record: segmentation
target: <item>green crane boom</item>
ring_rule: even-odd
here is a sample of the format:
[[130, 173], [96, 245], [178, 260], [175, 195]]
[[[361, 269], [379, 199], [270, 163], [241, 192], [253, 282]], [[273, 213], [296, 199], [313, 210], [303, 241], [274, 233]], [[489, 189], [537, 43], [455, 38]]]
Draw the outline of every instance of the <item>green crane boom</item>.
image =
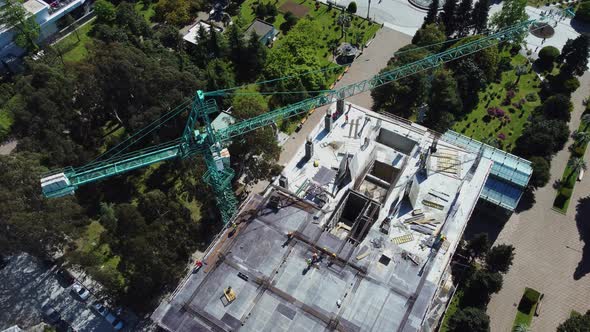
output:
[[[318, 107], [368, 91], [377, 87], [423, 71], [437, 67], [445, 63], [477, 52], [494, 45], [503, 40], [508, 40], [517, 35], [525, 33], [536, 20], [529, 20], [505, 29], [440, 53], [428, 56], [419, 60], [377, 75], [371, 78], [330, 91], [324, 94], [301, 101], [234, 124], [222, 130], [216, 131], [211, 125], [208, 115], [219, 111], [213, 99], [205, 101], [205, 96], [217, 96], [222, 94], [216, 92], [208, 93], [197, 91], [190, 111], [185, 129], [180, 138], [167, 143], [121, 155], [117, 155], [120, 151], [113, 157], [77, 168], [70, 167], [46, 174], [41, 180], [43, 194], [47, 197], [58, 197], [73, 193], [78, 186], [91, 182], [117, 175], [135, 169], [174, 158], [185, 158], [197, 155], [204, 155], [207, 171], [202, 177], [211, 186], [216, 196], [218, 208], [225, 223], [231, 221], [238, 203], [230, 184], [235, 172], [229, 167], [229, 155], [224, 147], [230, 140], [246, 133], [268, 125], [276, 121], [298, 115]], [[197, 122], [203, 123], [205, 131], [201, 132], [195, 128]], [[549, 16], [544, 16], [540, 20], [546, 20]]]

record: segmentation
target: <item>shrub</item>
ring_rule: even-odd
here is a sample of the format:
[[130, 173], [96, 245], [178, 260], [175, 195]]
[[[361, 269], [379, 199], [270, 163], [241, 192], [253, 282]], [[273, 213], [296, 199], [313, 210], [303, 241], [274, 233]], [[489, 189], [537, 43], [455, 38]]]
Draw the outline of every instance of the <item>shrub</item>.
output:
[[353, 2], [350, 2], [346, 10], [350, 13], [353, 14], [357, 12], [357, 6], [356, 2], [352, 1]]
[[553, 67], [554, 62], [556, 61], [560, 54], [560, 51], [556, 48], [552, 46], [545, 46], [540, 50], [539, 55], [538, 62], [537, 62], [540, 67], [544, 69], [549, 70]]
[[542, 187], [546, 185], [550, 178], [550, 164], [545, 158], [537, 156], [532, 156], [530, 160], [532, 164], [532, 169], [533, 171], [531, 179], [530, 184], [535, 187]]
[[530, 312], [532, 308], [538, 301], [540, 296], [539, 292], [533, 289], [527, 287], [520, 301], [518, 306], [518, 310], [524, 313], [530, 313]]
[[583, 22], [590, 23], [590, 3], [588, 2], [582, 2], [578, 7], [576, 11], [575, 18]]
[[497, 136], [497, 138], [501, 140], [505, 140], [506, 137], [504, 133], [499, 133]]

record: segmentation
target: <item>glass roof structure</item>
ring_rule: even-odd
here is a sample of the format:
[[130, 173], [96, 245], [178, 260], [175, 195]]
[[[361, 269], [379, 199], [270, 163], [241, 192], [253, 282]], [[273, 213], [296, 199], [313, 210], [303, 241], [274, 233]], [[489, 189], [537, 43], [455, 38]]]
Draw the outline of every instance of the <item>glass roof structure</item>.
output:
[[489, 177], [481, 194], [480, 197], [488, 201], [511, 211], [515, 209], [521, 196], [529, 181], [532, 174], [532, 167], [530, 162], [526, 160], [468, 137], [450, 130], [440, 137], [444, 141], [461, 147], [472, 152], [477, 153], [482, 149], [482, 157], [493, 161], [493, 165]]

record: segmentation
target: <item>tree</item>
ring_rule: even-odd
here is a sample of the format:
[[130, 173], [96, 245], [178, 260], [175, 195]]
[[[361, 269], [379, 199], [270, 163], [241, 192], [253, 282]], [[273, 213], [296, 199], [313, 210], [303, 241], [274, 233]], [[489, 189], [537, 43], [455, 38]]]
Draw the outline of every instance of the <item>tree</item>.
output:
[[530, 330], [529, 326], [525, 323], [520, 323], [515, 327], [514, 332], [530, 332]]
[[[491, 82], [495, 80], [498, 69], [499, 58], [500, 59], [498, 47], [489, 47], [474, 54], [466, 56], [462, 59], [472, 59], [475, 64], [481, 69], [485, 76], [487, 82]], [[472, 42], [481, 38], [481, 36], [470, 36], [472, 37], [467, 37], [454, 44], [452, 47], [457, 47]]]
[[590, 310], [583, 315], [579, 314], [573, 314], [565, 321], [557, 327], [557, 332], [585, 332], [590, 331]]
[[[437, 52], [443, 47], [442, 43], [447, 39], [444, 32], [440, 30], [439, 26], [436, 24], [429, 24], [425, 25], [417, 31], [412, 39], [412, 44], [419, 46], [433, 45], [429, 49], [433, 52]], [[436, 46], [432, 44], [441, 44]]]
[[576, 130], [572, 135], [572, 136], [574, 139], [577, 146], [582, 146], [587, 143], [590, 142], [590, 133], [586, 131], [582, 131]]
[[465, 113], [470, 111], [479, 104], [479, 93], [482, 88], [486, 86], [487, 79], [484, 73], [476, 63], [475, 63], [473, 58], [468, 58], [466, 59], [461, 59], [451, 64], [458, 86], [458, 91], [463, 102], [463, 112]]
[[[497, 30], [501, 30], [514, 25], [525, 21], [528, 19], [528, 15], [525, 10], [527, 2], [526, 0], [507, 0], [503, 2], [502, 9], [491, 17], [491, 25]], [[518, 38], [513, 39], [515, 42], [519, 42], [524, 38], [525, 34], [521, 34]]]
[[588, 64], [588, 58], [590, 50], [590, 38], [583, 33], [574, 40], [570, 39], [566, 42], [558, 59], [560, 61], [565, 61], [565, 63], [561, 70], [570, 75], [576, 75], [581, 76], [586, 71]]
[[[267, 126], [247, 135], [242, 139], [232, 142], [230, 149], [232, 159], [232, 163], [239, 172], [245, 174], [247, 183], [255, 183], [261, 180], [270, 180], [271, 177], [278, 175], [279, 169], [276, 164], [280, 153], [280, 148], [277, 143], [275, 135], [275, 131], [273, 127]], [[263, 97], [258, 94], [253, 95], [236, 95], [232, 100], [232, 105], [234, 110], [233, 115], [240, 120], [249, 118], [263, 114], [267, 111], [267, 106]]]
[[581, 2], [577, 8], [575, 14], [575, 19], [579, 20], [586, 23], [590, 23], [590, 3], [586, 2]]
[[464, 294], [461, 300], [461, 306], [471, 306], [481, 308], [485, 308], [489, 301], [492, 294], [499, 292], [502, 288], [503, 278], [499, 272], [493, 272], [483, 269], [479, 269], [469, 277], [464, 290]]
[[527, 125], [523, 131], [522, 135], [517, 139], [514, 153], [522, 157], [539, 156], [548, 157], [562, 149], [569, 137], [569, 129], [567, 125], [564, 121], [556, 120], [550, 120], [536, 116]]
[[351, 1], [348, 6], [346, 10], [348, 13], [355, 14], [357, 11], [357, 5], [355, 1]]
[[512, 264], [514, 256], [514, 247], [511, 245], [504, 245], [498, 245], [491, 248], [486, 257], [486, 265], [489, 270], [493, 272], [497, 272], [506, 273], [509, 269]]
[[457, 0], [447, 0], [443, 6], [443, 10], [440, 15], [440, 21], [444, 24], [445, 30], [446, 35], [449, 36], [453, 35], [456, 31], [457, 23], [456, 19], [456, 15]]
[[113, 22], [116, 17], [116, 11], [115, 6], [111, 3], [105, 0], [97, 0], [94, 4], [94, 11], [97, 17], [97, 23], [106, 23]]
[[462, 0], [457, 8], [456, 15], [457, 25], [456, 23], [458, 35], [462, 37], [467, 35], [472, 27], [471, 19], [472, 17], [472, 12], [473, 0]]
[[[386, 111], [402, 117], [410, 117], [424, 101], [426, 95], [427, 81], [426, 75], [423, 72], [377, 87], [370, 92], [374, 102], [372, 109], [375, 111]], [[389, 60], [388, 66], [380, 71], [380, 73], [392, 70], [402, 65], [421, 59], [430, 53], [424, 49], [416, 49], [417, 45], [407, 45], [400, 49], [400, 54]]]
[[586, 113], [581, 116], [581, 122], [584, 126], [584, 131], [586, 131], [586, 130], [590, 124], [590, 113]]
[[438, 0], [432, 0], [429, 6], [428, 10], [427, 15], [424, 20], [423, 27], [427, 25], [433, 24], [437, 22], [437, 18], [440, 5]]
[[155, 12], [154, 19], [159, 22], [164, 22], [179, 27], [189, 24], [193, 15], [203, 8], [204, 4], [202, 1], [188, 0], [158, 0], [155, 7]]
[[230, 63], [221, 59], [212, 59], [208, 64], [205, 72], [207, 79], [207, 90], [212, 91], [229, 88], [235, 85], [235, 79], [233, 69]]
[[281, 24], [280, 28], [283, 33], [283, 34], [287, 34], [292, 27], [296, 24], [298, 20], [297, 17], [291, 12], [289, 11], [284, 14], [284, 18], [285, 22]]
[[468, 307], [458, 309], [451, 317], [449, 321], [449, 331], [454, 332], [462, 332], [466, 331], [475, 332], [489, 332], [489, 316], [485, 312], [485, 311], [478, 308]]
[[241, 56], [240, 64], [240, 68], [238, 68], [239, 80], [244, 81], [250, 80], [259, 76], [263, 70], [267, 57], [267, 48], [259, 42], [259, 38], [254, 31], [248, 40], [245, 51]]
[[48, 170], [40, 164], [41, 155], [24, 152], [19, 152], [6, 156], [0, 156], [0, 199], [3, 203], [0, 206], [0, 255], [8, 255], [24, 251], [42, 258], [49, 258], [58, 252], [62, 252], [69, 242], [81, 235], [85, 227], [89, 222], [81, 206], [77, 204], [74, 197], [70, 196], [48, 200], [43, 197], [39, 189], [39, 177]]
[[17, 45], [29, 52], [34, 52], [38, 50], [37, 41], [40, 35], [40, 26], [35, 20], [35, 16], [30, 14], [23, 6], [22, 2], [15, 0], [7, 0], [4, 4], [2, 9], [0, 12], [0, 26], [13, 27], [15, 30], [14, 40]]
[[467, 242], [466, 249], [472, 259], [481, 257], [487, 253], [490, 247], [490, 243], [488, 237], [486, 233], [480, 233], [476, 235], [471, 239]]
[[440, 132], [444, 132], [452, 125], [454, 118], [462, 113], [463, 105], [458, 93], [457, 92], [457, 83], [450, 71], [444, 70], [439, 70], [435, 74], [431, 84], [431, 92], [429, 102], [430, 107], [425, 119], [424, 124], [430, 128]]
[[540, 111], [546, 119], [552, 119], [564, 121], [569, 123], [571, 116], [571, 112], [573, 108], [573, 104], [571, 103], [570, 98], [562, 94], [556, 94], [546, 99], [540, 107]]
[[350, 15], [342, 13], [338, 16], [337, 20], [337, 24], [340, 26], [341, 30], [341, 35], [340, 39], [344, 38], [346, 34], [346, 30], [349, 26], [350, 27], [351, 22], [351, 18]]
[[484, 32], [487, 28], [488, 17], [489, 9], [490, 5], [489, 0], [480, 0], [475, 3], [472, 14], [471, 22], [476, 33], [480, 33]]
[[570, 182], [571, 178], [574, 174], [578, 174], [581, 170], [585, 170], [587, 169], [587, 165], [583, 158], [575, 157], [569, 159], [567, 165], [570, 169], [570, 172], [566, 180], [566, 184]]
[[539, 57], [537, 61], [540, 67], [546, 70], [551, 70], [553, 67], [554, 63], [558, 58], [560, 54], [559, 50], [555, 47], [551, 46], [545, 46], [540, 50], [538, 55]]
[[550, 163], [544, 157], [534, 156], [530, 158], [532, 165], [533, 171], [530, 182], [531, 185], [536, 188], [542, 187], [546, 185], [550, 178]]

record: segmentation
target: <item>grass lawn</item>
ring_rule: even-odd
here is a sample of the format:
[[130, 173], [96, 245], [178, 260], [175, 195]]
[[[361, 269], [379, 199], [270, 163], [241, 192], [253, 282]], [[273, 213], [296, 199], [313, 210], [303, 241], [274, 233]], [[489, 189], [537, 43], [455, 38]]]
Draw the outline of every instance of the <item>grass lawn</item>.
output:
[[[354, 43], [357, 35], [358, 35], [363, 45], [374, 36], [381, 26], [370, 22], [358, 16], [352, 16], [351, 25], [346, 31], [346, 35], [344, 39], [340, 40], [341, 34], [340, 27], [335, 23], [340, 12], [335, 7], [330, 9], [327, 5], [321, 4], [317, 10], [315, 1], [288, 0], [268, 1], [262, 0], [261, 3], [267, 3], [271, 2], [275, 4], [279, 12], [272, 23], [275, 28], [279, 30], [282, 23], [285, 22], [281, 7], [284, 6], [292, 8], [300, 7], [302, 13], [307, 9], [307, 13], [300, 19], [307, 18], [314, 20], [322, 28], [323, 34], [320, 36], [315, 36], [319, 43], [316, 50], [316, 54], [326, 66], [331, 64], [331, 53], [328, 49], [328, 45], [331, 40], [337, 40], [350, 42]], [[241, 5], [239, 16], [248, 26], [255, 18], [255, 10], [258, 0], [247, 0]], [[281, 33], [278, 40], [273, 47], [280, 47], [281, 39], [284, 35]], [[340, 74], [335, 74], [334, 81], [337, 76]], [[237, 19], [237, 16], [232, 19]]]
[[112, 254], [108, 244], [100, 242], [100, 236], [105, 230], [103, 226], [97, 221], [92, 221], [88, 226], [83, 236], [76, 241], [78, 245], [78, 250], [84, 253], [91, 253], [96, 257], [98, 257], [99, 263], [96, 267], [101, 270], [108, 270], [110, 274], [114, 273], [121, 284], [124, 284], [125, 281], [123, 277], [117, 269], [118, 265], [120, 261], [120, 257]]
[[62, 54], [64, 62], [78, 62], [84, 59], [88, 54], [87, 45], [92, 42], [92, 38], [88, 35], [93, 26], [94, 18], [76, 30], [80, 39], [79, 41], [75, 31], [54, 45]]
[[[505, 137], [504, 140], [499, 139], [500, 147], [504, 150], [510, 152], [514, 147], [516, 139], [520, 136], [529, 117], [534, 109], [541, 104], [537, 94], [541, 90], [538, 86], [540, 82], [534, 72], [528, 72], [521, 77], [517, 85], [518, 89], [511, 101], [510, 105], [502, 105], [507, 93], [505, 86], [507, 83], [516, 82], [517, 76], [514, 69], [503, 73], [502, 73], [501, 83], [490, 83], [487, 88], [479, 94], [480, 101], [477, 107], [465, 117], [456, 123], [452, 129], [456, 131], [478, 140], [484, 140], [492, 138], [498, 139], [499, 135]], [[498, 107], [505, 111], [505, 114], [509, 116], [509, 120], [502, 121], [495, 117], [488, 116], [488, 109], [492, 107]], [[520, 54], [512, 58], [511, 63], [515, 69], [517, 65], [524, 65], [528, 62], [526, 58]], [[511, 104], [518, 102], [523, 99], [525, 100], [521, 110]], [[526, 100], [527, 94], [532, 94], [536, 95], [536, 100], [531, 102]], [[507, 56], [506, 51], [500, 55]]]
[[[562, 187], [558, 191], [555, 199], [553, 205], [554, 210], [565, 214], [568, 208], [573, 190], [578, 178], [579, 172], [574, 172], [568, 164], [563, 173], [561, 180]], [[577, 157], [582, 158], [584, 156], [588, 143], [578, 146], [572, 151], [570, 155], [570, 159]], [[585, 131], [590, 133], [590, 126], [585, 126], [584, 124], [580, 124], [579, 131]]]
[[513, 331], [519, 326], [526, 325], [529, 329], [531, 324], [535, 311], [540, 299], [540, 294], [538, 291], [531, 289], [527, 287], [520, 302], [518, 307], [516, 316], [513, 325]]
[[5, 139], [8, 134], [9, 132], [10, 134], [10, 129], [14, 121], [12, 115], [7, 109], [0, 109], [0, 140], [1, 140]]
[[141, 15], [149, 22], [151, 22], [151, 18], [155, 15], [155, 7], [156, 3], [152, 2], [147, 3], [145, 2], [136, 2], [134, 6], [135, 10]]
[[439, 332], [447, 332], [448, 330], [448, 324], [450, 319], [458, 309], [458, 306], [463, 293], [461, 290], [457, 290], [452, 299], [450, 304], [449, 304], [444, 316], [440, 327]]

